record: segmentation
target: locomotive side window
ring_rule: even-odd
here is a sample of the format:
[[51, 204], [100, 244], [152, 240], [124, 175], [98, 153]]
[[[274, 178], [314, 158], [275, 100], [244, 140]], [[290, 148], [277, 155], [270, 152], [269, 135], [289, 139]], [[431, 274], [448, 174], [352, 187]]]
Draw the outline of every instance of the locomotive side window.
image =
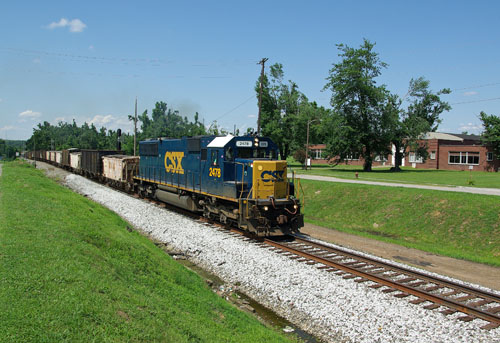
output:
[[201, 159], [202, 161], [206, 161], [207, 159], [207, 149], [201, 149]]
[[234, 156], [233, 148], [231, 147], [230, 147], [226, 149], [225, 160], [228, 161], [232, 161]]
[[218, 165], [218, 155], [219, 151], [217, 150], [212, 150], [211, 155], [211, 160], [210, 160], [212, 165]]

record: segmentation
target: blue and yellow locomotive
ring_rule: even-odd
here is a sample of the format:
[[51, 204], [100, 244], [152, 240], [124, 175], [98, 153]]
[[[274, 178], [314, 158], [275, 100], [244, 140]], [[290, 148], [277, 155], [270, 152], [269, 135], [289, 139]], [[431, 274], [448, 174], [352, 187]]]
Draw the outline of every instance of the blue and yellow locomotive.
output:
[[245, 230], [261, 236], [279, 235], [296, 232], [304, 225], [299, 201], [294, 195], [294, 183], [288, 181], [286, 161], [277, 160], [278, 148], [269, 138], [248, 136], [236, 137], [228, 134], [227, 136], [206, 136], [175, 139], [158, 139], [143, 141], [139, 144], [140, 162], [138, 174], [135, 178], [141, 196], [157, 199], [193, 211], [202, 212], [205, 217], [229, 224], [234, 224]]

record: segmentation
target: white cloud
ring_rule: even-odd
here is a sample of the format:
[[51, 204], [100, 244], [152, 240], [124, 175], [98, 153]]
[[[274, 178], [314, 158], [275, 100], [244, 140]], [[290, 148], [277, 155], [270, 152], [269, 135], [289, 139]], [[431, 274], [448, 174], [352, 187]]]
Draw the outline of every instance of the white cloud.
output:
[[250, 118], [254, 118], [257, 116], [255, 114], [251, 114], [246, 117]]
[[41, 116], [41, 113], [39, 112], [34, 111], [30, 110], [26, 110], [26, 111], [20, 113], [19, 116], [19, 117], [24, 118], [28, 118], [35, 119]]
[[476, 95], [479, 93], [474, 91], [470, 91], [468, 92], [464, 92], [463, 95], [466, 96], [471, 96]]
[[0, 127], [0, 131], [7, 131], [15, 129], [15, 127], [13, 126], [5, 126], [1, 128]]
[[54, 121], [57, 125], [59, 122], [65, 122], [65, 118], [63, 117], [56, 117], [54, 120]]
[[81, 32], [88, 26], [79, 19], [75, 19], [69, 20], [65, 18], [61, 18], [58, 22], [54, 22], [50, 23], [47, 27], [48, 29], [52, 29], [68, 27], [70, 32]]
[[462, 124], [464, 123], [460, 124], [459, 130], [463, 132], [464, 131], [471, 133], [480, 133], [481, 129], [482, 131], [482, 126], [477, 124], [472, 123]]
[[101, 116], [103, 115], [99, 115], [93, 116], [95, 117], [90, 120], [90, 123], [95, 125], [96, 126], [104, 126], [109, 123], [115, 119], [113, 116], [114, 115], [108, 114], [110, 115]]
[[64, 18], [61, 18], [59, 22], [53, 22], [47, 26], [47, 28], [52, 29], [54, 29], [60, 27], [64, 27], [68, 25], [68, 20]]

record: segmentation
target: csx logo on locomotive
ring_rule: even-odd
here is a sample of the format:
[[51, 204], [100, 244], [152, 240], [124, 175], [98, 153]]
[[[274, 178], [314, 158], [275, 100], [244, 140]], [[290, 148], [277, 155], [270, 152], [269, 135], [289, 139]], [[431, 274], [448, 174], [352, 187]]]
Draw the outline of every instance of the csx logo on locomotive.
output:
[[263, 171], [261, 174], [261, 178], [263, 181], [264, 182], [279, 182], [283, 181], [283, 178], [284, 170], [281, 170], [277, 171]]
[[173, 152], [168, 151], [165, 153], [165, 157], [164, 161], [166, 172], [181, 174], [184, 174], [184, 170], [182, 167], [181, 163], [184, 156], [184, 152], [173, 151]]

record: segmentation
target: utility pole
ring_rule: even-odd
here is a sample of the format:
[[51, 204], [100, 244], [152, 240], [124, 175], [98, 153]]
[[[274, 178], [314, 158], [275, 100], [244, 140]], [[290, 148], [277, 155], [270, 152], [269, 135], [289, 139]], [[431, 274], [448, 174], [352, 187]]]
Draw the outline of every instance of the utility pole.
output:
[[262, 58], [262, 60], [257, 63], [262, 65], [261, 71], [260, 82], [259, 104], [258, 118], [257, 129], [257, 136], [261, 135], [260, 134], [260, 130], [261, 112], [262, 100], [263, 82], [264, 72], [265, 62], [269, 59], [267, 58]]
[[136, 156], [136, 145], [137, 127], [137, 96], [136, 98], [135, 105], [135, 109], [134, 126], [134, 156]]

